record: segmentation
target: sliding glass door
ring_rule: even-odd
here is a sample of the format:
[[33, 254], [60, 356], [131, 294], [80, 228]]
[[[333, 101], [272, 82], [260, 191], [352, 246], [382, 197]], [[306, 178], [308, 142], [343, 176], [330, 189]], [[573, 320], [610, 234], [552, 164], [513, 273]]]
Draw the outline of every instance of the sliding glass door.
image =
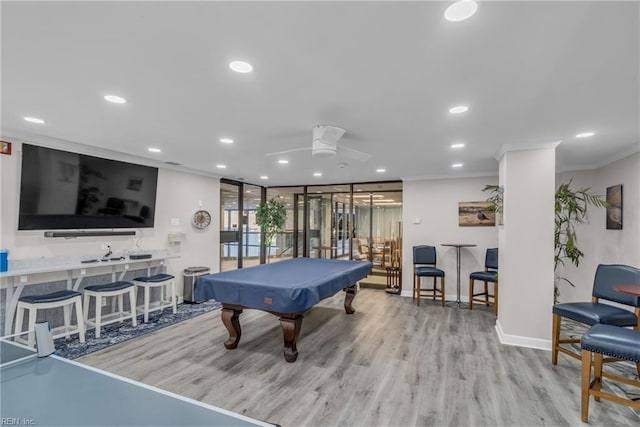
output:
[[220, 243], [221, 247], [220, 256], [220, 271], [226, 271], [259, 264], [261, 259], [260, 230], [255, 221], [255, 212], [262, 198], [262, 187], [229, 180], [221, 180], [220, 189]]

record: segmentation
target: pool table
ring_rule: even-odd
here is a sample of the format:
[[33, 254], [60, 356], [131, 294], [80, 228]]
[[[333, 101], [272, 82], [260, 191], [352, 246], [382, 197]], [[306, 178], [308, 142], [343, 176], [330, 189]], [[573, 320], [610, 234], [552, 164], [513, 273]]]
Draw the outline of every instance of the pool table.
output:
[[283, 331], [284, 345], [284, 357], [287, 362], [295, 362], [298, 356], [296, 344], [301, 328], [304, 312], [324, 299], [332, 296], [342, 290], [346, 291], [344, 305], [347, 314], [353, 314], [356, 310], [351, 306], [356, 293], [356, 283], [370, 273], [373, 264], [367, 261], [330, 260], [306, 258], [293, 258], [293, 259], [236, 270], [202, 276], [197, 279], [194, 288], [194, 297], [198, 300], [214, 299], [222, 304], [222, 321], [229, 334], [229, 338], [224, 344], [227, 349], [233, 349], [237, 347], [241, 337], [239, 317], [244, 309], [256, 309], [268, 312], [279, 317]]

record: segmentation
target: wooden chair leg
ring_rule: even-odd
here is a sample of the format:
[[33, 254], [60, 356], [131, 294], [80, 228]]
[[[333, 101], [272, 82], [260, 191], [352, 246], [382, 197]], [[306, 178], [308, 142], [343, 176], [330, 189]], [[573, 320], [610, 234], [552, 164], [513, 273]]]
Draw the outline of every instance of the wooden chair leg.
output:
[[62, 307], [63, 309], [64, 326], [65, 330], [65, 338], [69, 338], [70, 336], [70, 332], [71, 324], [70, 320], [71, 316], [70, 308], [71, 310], [71, 304], [66, 304]]
[[470, 278], [469, 281], [469, 310], [472, 310], [473, 308], [473, 296], [474, 280]]
[[[445, 278], [443, 275], [441, 278], [441, 301], [442, 307], [445, 307]], [[435, 282], [435, 279], [434, 280]]]
[[489, 299], [488, 286], [488, 282], [484, 281], [484, 290], [485, 302], [486, 306], [489, 306]]
[[433, 280], [433, 292], [432, 290], [433, 295], [432, 300], [436, 301], [436, 279], [437, 279], [434, 275]]
[[591, 352], [586, 350], [582, 350], [581, 380], [581, 417], [583, 422], [587, 423], [588, 421], [589, 400], [590, 396], [589, 389], [590, 389], [591, 371], [591, 361], [592, 357]]
[[498, 281], [494, 282], [494, 313], [497, 318], [498, 316]]
[[414, 272], [413, 279], [413, 285], [412, 296], [412, 300], [415, 300], [416, 294], [416, 277], [417, 277], [415, 273]]
[[81, 298], [79, 295], [75, 300], [75, 312], [77, 320], [77, 324], [80, 343], [85, 343], [85, 335], [86, 329], [83, 316], [83, 311], [81, 305]]
[[136, 301], [135, 286], [130, 288], [129, 295], [130, 305], [130, 309], [132, 324], [134, 327], [137, 326], [137, 318], [136, 305]]
[[553, 314], [552, 329], [552, 364], [555, 365], [557, 364], [558, 356], [558, 346], [560, 335], [561, 318], [558, 314]]
[[[603, 358], [603, 354], [599, 353], [595, 353], [593, 356], [594, 376], [594, 383], [593, 390], [600, 391], [602, 387], [602, 380]], [[600, 397], [594, 394], [594, 400], [600, 402]]]
[[421, 277], [418, 277], [417, 280], [417, 304], [418, 308], [420, 306], [421, 292]]

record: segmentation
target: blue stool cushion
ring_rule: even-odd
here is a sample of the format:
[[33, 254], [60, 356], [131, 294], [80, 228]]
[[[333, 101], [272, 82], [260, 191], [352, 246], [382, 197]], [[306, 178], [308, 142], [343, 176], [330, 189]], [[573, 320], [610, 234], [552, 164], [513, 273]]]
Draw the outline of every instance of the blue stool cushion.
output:
[[481, 271], [477, 272], [474, 272], [470, 274], [470, 278], [475, 280], [491, 282], [495, 282], [497, 281], [497, 277], [496, 276], [497, 272], [495, 271]]
[[445, 275], [444, 271], [440, 269], [432, 267], [428, 267], [425, 266], [421, 267], [416, 267], [416, 275], [420, 277], [444, 277]]
[[104, 284], [93, 285], [85, 287], [84, 289], [95, 292], [107, 292], [125, 289], [134, 286], [133, 283], [126, 281], [120, 281]]
[[578, 322], [590, 325], [601, 324], [605, 324], [619, 326], [637, 326], [637, 318], [634, 313], [624, 309], [605, 304], [588, 302], [577, 302], [575, 303], [567, 303], [557, 304], [553, 306], [553, 313], [565, 317], [569, 318]]
[[134, 281], [145, 282], [155, 282], [153, 283], [166, 281], [174, 278], [174, 275], [164, 274], [155, 274], [157, 275], [135, 278]]
[[589, 329], [583, 336], [581, 340], [581, 349], [635, 362], [640, 362], [640, 331], [627, 329], [615, 326], [609, 325], [598, 324]]
[[76, 291], [68, 290], [64, 290], [46, 294], [25, 296], [20, 298], [19, 301], [32, 304], [43, 303], [48, 303], [62, 301], [81, 295], [81, 293]]

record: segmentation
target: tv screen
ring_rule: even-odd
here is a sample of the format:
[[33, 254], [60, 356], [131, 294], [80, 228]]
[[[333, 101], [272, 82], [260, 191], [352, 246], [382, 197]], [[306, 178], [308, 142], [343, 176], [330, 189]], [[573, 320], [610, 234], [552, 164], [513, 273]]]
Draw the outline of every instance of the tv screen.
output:
[[132, 228], [153, 227], [154, 219], [158, 169], [153, 167], [144, 166], [27, 144], [22, 144], [22, 159], [18, 230], [122, 228]]

